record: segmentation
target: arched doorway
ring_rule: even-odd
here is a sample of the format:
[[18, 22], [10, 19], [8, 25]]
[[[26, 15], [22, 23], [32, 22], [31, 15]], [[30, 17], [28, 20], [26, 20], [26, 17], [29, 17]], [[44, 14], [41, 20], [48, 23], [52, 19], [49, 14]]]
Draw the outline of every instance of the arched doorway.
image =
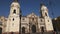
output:
[[44, 32], [44, 27], [41, 27], [41, 32]]
[[14, 34], [12, 31], [11, 34]]
[[36, 33], [36, 26], [34, 25], [32, 25], [32, 33]]
[[2, 34], [2, 28], [0, 28], [0, 34]]
[[25, 33], [25, 27], [22, 27], [22, 33]]

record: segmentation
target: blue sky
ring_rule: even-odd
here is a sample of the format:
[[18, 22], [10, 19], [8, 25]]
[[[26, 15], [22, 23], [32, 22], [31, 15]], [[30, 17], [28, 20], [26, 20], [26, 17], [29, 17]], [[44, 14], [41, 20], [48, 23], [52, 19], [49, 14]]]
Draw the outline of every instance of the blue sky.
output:
[[[53, 18], [57, 17], [60, 16], [60, 0], [18, 0], [22, 11], [22, 15], [25, 16], [28, 14], [31, 14], [29, 13], [33, 12], [37, 15], [40, 15], [39, 11], [40, 9], [40, 5], [42, 1], [48, 8], [50, 17]], [[13, 1], [14, 0], [0, 0], [0, 16], [3, 16], [8, 17], [10, 10], [10, 6]], [[52, 15], [52, 11], [54, 13], [54, 17]]]

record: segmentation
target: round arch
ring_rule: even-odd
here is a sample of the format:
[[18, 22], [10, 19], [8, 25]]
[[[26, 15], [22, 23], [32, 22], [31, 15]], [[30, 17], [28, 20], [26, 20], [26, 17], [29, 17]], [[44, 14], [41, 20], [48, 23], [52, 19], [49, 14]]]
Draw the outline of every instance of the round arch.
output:
[[32, 33], [36, 33], [36, 26], [34, 25], [32, 25], [32, 29], [31, 27], [32, 31]]
[[44, 27], [41, 27], [41, 32], [44, 32]]
[[22, 33], [25, 33], [25, 27], [22, 27]]
[[2, 28], [0, 28], [0, 34], [2, 34]]

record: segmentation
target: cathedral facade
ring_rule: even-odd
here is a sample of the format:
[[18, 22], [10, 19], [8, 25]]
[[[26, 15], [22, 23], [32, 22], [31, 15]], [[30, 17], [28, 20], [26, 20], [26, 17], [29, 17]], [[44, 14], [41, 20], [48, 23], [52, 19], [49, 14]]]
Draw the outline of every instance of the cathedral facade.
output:
[[18, 0], [14, 0], [14, 3], [13, 1], [10, 7], [10, 13], [5, 23], [5, 26], [2, 30], [2, 34], [13, 34], [26, 33], [34, 33], [38, 32], [36, 33], [41, 32], [52, 32], [53, 31], [53, 27], [51, 18], [49, 16], [48, 12], [48, 8], [43, 4], [41, 4], [40, 12], [41, 16], [34, 15], [36, 14], [32, 12], [33, 13], [26, 15], [28, 16], [21, 16], [22, 14], [21, 13], [20, 6], [18, 2]]

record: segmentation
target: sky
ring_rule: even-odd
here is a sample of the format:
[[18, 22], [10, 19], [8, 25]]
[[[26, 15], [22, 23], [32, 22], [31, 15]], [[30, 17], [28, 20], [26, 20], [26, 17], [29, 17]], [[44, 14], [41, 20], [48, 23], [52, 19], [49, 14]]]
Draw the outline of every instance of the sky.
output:
[[[23, 16], [25, 16], [33, 12], [37, 15], [41, 16], [40, 15], [39, 11], [40, 13], [40, 4], [43, 3], [46, 5], [49, 11], [47, 12], [49, 12], [49, 16], [52, 18], [56, 18], [56, 17], [60, 16], [60, 0], [18, 0], [18, 2], [19, 2], [22, 13]], [[15, 0], [0, 0], [0, 16], [3, 16], [8, 17], [8, 16], [10, 12], [10, 7], [11, 3]]]

